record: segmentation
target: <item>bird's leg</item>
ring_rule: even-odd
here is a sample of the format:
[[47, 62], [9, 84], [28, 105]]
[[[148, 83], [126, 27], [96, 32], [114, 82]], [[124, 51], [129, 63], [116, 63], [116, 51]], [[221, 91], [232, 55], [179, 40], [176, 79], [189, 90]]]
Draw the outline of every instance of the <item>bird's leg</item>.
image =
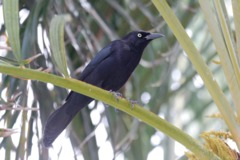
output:
[[131, 105], [132, 108], [130, 109], [133, 109], [135, 104], [139, 104], [138, 101], [129, 99], [127, 99]]
[[[124, 98], [122, 94], [120, 92], [116, 92], [111, 90], [108, 92], [112, 93], [112, 94], [115, 98], [118, 102], [119, 101], [119, 97], [122, 98]], [[138, 101], [129, 99], [127, 99], [131, 105], [131, 109], [133, 109], [135, 104], [138, 104]]]
[[118, 102], [119, 101], [119, 97], [122, 98], [123, 98], [123, 96], [120, 92], [116, 92], [111, 90], [108, 92], [112, 93], [112, 94], [115, 98]]
[[[120, 92], [116, 92], [111, 90], [108, 92], [112, 93], [112, 94], [115, 98], [118, 102], [119, 101], [119, 97], [122, 98], [124, 98], [122, 94]], [[139, 104], [138, 101], [129, 99], [127, 99], [131, 105], [131, 109], [133, 109], [135, 104]]]
[[[123, 98], [123, 96], [120, 92], [116, 92], [111, 90], [108, 92], [112, 93], [112, 94], [117, 101], [119, 101], [119, 97]], [[115, 108], [115, 112], [117, 113], [118, 111], [119, 110]]]

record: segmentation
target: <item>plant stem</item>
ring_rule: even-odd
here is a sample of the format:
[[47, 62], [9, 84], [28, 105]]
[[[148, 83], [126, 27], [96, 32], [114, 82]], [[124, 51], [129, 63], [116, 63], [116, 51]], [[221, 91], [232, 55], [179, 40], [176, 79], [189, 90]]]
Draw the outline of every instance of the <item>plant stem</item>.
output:
[[203, 145], [181, 130], [166, 121], [155, 114], [149, 111], [138, 105], [134, 104], [134, 108], [130, 101], [120, 97], [118, 99], [110, 92], [97, 87], [75, 79], [67, 78], [60, 77], [55, 75], [39, 71], [30, 69], [16, 67], [12, 66], [0, 65], [0, 73], [11, 75], [15, 77], [20, 77], [26, 79], [36, 80], [41, 81], [47, 83], [51, 83], [58, 86], [70, 89], [74, 91], [88, 96], [101, 101], [127, 113], [132, 116], [133, 116], [164, 133], [182, 144], [187, 148], [203, 159], [220, 160], [213, 153], [206, 149]]

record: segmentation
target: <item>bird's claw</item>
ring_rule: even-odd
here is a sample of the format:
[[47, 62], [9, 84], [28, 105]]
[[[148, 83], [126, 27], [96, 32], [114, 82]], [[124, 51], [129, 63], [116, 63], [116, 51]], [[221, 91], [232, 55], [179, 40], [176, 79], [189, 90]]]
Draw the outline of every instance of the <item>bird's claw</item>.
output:
[[[112, 94], [117, 101], [119, 101], [119, 97], [122, 98], [123, 98], [123, 96], [120, 92], [116, 92], [111, 90], [108, 92], [112, 93]], [[138, 101], [129, 99], [127, 99], [131, 105], [131, 109], [133, 109], [135, 104], [138, 104]]]
[[131, 105], [131, 109], [133, 109], [135, 105], [135, 104], [139, 104], [138, 101], [129, 99], [127, 100], [129, 101]]
[[111, 92], [112, 94], [115, 98], [118, 102], [119, 101], [119, 97], [122, 98], [123, 98], [123, 95], [119, 92], [117, 92], [110, 90], [110, 94]]

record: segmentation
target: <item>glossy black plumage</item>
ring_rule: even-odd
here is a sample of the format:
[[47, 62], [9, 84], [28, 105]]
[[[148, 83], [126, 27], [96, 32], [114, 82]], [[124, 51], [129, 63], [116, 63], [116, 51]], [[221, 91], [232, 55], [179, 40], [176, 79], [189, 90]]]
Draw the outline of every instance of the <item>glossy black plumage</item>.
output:
[[[133, 71], [139, 63], [144, 49], [148, 45], [150, 41], [156, 38], [162, 37], [163, 35], [155, 33], [151, 33], [142, 31], [135, 31], [128, 34], [121, 39], [113, 41], [100, 51], [91, 61], [84, 70], [80, 76], [78, 80], [84, 81], [93, 85], [97, 86], [106, 90], [116, 91], [120, 89], [125, 83], [128, 79]], [[44, 132], [43, 141], [44, 146], [49, 147], [52, 143], [58, 136], [67, 126], [78, 112], [84, 107], [90, 103], [93, 99], [83, 95], [76, 93], [72, 91], [69, 94], [64, 105], [52, 113], [48, 119], [45, 128]]]

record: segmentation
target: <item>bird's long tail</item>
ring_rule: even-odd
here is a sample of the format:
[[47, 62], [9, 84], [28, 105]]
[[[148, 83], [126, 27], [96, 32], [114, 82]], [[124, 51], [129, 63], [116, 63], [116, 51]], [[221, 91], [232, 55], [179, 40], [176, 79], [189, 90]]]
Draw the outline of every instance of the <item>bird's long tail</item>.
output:
[[76, 93], [72, 92], [71, 94], [64, 105], [53, 112], [48, 119], [46, 124], [45, 126], [43, 138], [43, 143], [45, 147], [50, 147], [53, 142], [59, 135], [67, 126], [78, 112], [84, 107], [92, 101], [93, 99], [90, 98], [86, 96]]

